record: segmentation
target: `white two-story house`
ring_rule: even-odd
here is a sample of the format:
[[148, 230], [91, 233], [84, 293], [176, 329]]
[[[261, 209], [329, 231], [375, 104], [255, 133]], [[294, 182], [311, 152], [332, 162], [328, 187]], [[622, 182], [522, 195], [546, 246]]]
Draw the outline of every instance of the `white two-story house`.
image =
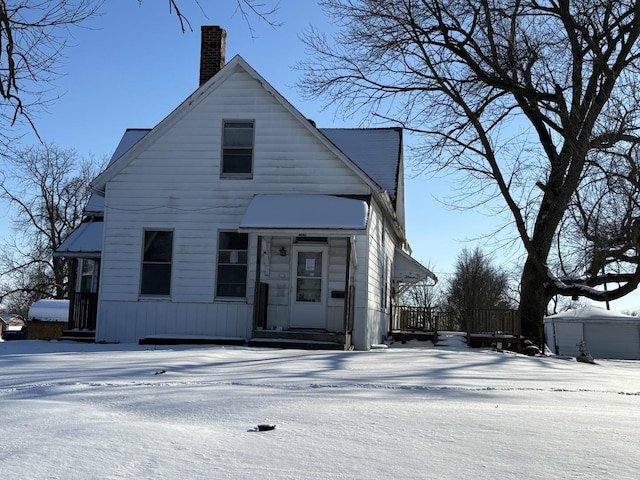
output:
[[362, 129], [319, 129], [284, 98], [239, 55], [224, 65], [225, 30], [202, 26], [201, 76], [199, 88], [151, 130], [127, 130], [107, 167], [91, 184], [94, 194], [86, 210], [86, 220], [56, 253], [76, 259], [76, 279], [71, 302], [71, 329], [90, 329], [98, 342], [144, 342], [149, 343], [203, 341], [264, 345], [270, 342], [305, 341], [328, 347], [366, 349], [385, 340], [398, 285], [436, 277], [408, 255], [405, 234], [402, 130], [398, 128]]

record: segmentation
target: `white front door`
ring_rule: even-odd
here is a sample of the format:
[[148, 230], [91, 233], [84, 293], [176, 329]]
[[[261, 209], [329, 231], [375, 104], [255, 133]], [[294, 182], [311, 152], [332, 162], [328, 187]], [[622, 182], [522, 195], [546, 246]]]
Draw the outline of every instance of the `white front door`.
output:
[[293, 251], [293, 262], [291, 298], [291, 328], [302, 328], [325, 329], [327, 314], [327, 297], [326, 293], [327, 275], [327, 261], [328, 251], [327, 247], [317, 246], [294, 246]]

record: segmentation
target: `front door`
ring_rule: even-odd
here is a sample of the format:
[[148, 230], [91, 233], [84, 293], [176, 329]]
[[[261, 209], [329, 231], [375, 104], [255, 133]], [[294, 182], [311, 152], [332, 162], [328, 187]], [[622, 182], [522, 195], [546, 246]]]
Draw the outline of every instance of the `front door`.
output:
[[296, 328], [326, 329], [327, 305], [326, 285], [328, 248], [320, 246], [316, 247], [310, 246], [295, 246], [293, 250], [293, 262], [291, 298], [291, 327]]

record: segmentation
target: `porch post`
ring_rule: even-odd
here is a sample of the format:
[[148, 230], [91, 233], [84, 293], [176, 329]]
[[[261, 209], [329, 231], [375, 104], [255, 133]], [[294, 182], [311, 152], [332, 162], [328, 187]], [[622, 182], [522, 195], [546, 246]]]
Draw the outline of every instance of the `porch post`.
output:
[[259, 315], [261, 310], [260, 301], [260, 282], [261, 272], [262, 250], [262, 236], [257, 234], [256, 263], [256, 273], [254, 285], [254, 297], [252, 331], [257, 329], [259, 320]]
[[351, 313], [352, 315], [352, 310], [351, 305], [353, 301], [353, 298], [350, 281], [351, 275], [351, 238], [347, 236], [346, 266], [345, 283], [345, 297], [344, 304], [343, 327], [345, 334], [349, 333], [352, 322]]
[[78, 270], [78, 260], [76, 257], [72, 257], [70, 262], [71, 266], [71, 269], [69, 277], [70, 281], [69, 290], [69, 309], [68, 316], [69, 314], [67, 329], [72, 330], [75, 328], [76, 293], [77, 278]]

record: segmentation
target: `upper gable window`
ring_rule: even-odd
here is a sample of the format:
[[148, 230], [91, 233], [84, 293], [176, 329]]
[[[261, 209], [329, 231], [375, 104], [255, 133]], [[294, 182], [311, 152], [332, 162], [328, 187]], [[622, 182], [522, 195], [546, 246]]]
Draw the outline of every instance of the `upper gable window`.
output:
[[225, 121], [223, 128], [222, 157], [221, 176], [226, 177], [247, 178], [251, 178], [252, 174], [253, 159], [254, 125], [254, 121]]

